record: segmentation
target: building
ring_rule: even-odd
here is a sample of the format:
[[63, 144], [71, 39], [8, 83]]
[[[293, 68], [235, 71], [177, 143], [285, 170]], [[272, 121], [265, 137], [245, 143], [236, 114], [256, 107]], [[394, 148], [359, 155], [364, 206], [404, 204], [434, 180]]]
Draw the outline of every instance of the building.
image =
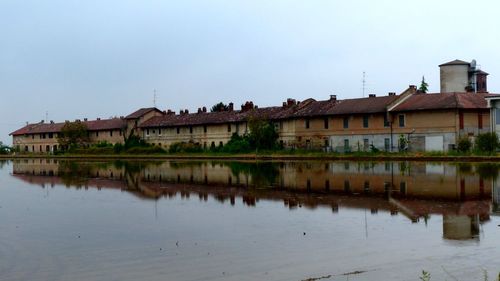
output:
[[[89, 135], [93, 143], [105, 141], [113, 144], [122, 142], [131, 135], [138, 135], [148, 143], [166, 148], [175, 143], [186, 142], [197, 144], [206, 149], [225, 145], [233, 134], [243, 135], [249, 132], [249, 120], [256, 118], [268, 119], [273, 123], [279, 135], [279, 143], [286, 148], [314, 149], [339, 152], [377, 150], [394, 151], [402, 149], [416, 151], [446, 151], [454, 149], [459, 139], [464, 137], [472, 139], [479, 134], [493, 130], [490, 124], [496, 124], [500, 119], [490, 114], [490, 105], [496, 104], [495, 95], [488, 93], [486, 79], [488, 74], [480, 70], [474, 60], [470, 63], [456, 60], [441, 65], [441, 92], [428, 94], [418, 91], [416, 86], [412, 85], [400, 94], [392, 93], [382, 96], [371, 94], [367, 98], [337, 99], [337, 95], [330, 95], [329, 99], [323, 100], [306, 99], [300, 102], [290, 98], [283, 102], [281, 106], [259, 107], [249, 100], [237, 110], [231, 102], [226, 110], [208, 113], [206, 107], [202, 107], [192, 114], [186, 109], [176, 113], [171, 110], [162, 111], [156, 108], [142, 108], [125, 117], [105, 120], [83, 121], [89, 128]], [[14, 146], [24, 152], [52, 152], [57, 150], [57, 136], [64, 123], [42, 123], [30, 124], [12, 133]]]

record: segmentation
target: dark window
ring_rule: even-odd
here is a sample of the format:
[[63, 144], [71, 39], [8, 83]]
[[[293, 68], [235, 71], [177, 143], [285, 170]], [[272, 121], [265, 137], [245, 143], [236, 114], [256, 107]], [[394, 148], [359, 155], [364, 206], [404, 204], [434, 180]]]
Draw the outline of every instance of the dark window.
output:
[[370, 183], [369, 181], [365, 181], [364, 184], [364, 192], [367, 193], [370, 191]]
[[149, 135], [150, 134], [149, 129], [146, 129], [146, 135]]
[[329, 127], [329, 122], [328, 118], [325, 118], [324, 121], [324, 129], [328, 129]]
[[310, 128], [310, 121], [311, 120], [307, 119], [305, 121], [305, 128], [308, 129]]
[[205, 125], [204, 124], [203, 129], [204, 133], [207, 133], [207, 126]]
[[405, 127], [405, 115], [399, 115], [398, 117], [399, 123], [399, 127]]
[[348, 139], [344, 139], [344, 150], [348, 150], [349, 148], [349, 140]]
[[478, 128], [481, 129], [483, 128], [483, 124], [482, 115], [481, 113], [478, 113]]
[[402, 194], [406, 194], [406, 182], [400, 182], [400, 193]]
[[389, 121], [387, 114], [384, 114], [384, 127], [388, 127], [390, 126]]
[[349, 191], [350, 193], [350, 182], [346, 180], [345, 182], [344, 180], [344, 192], [348, 193]]
[[178, 127], [176, 128], [177, 134], [180, 134], [180, 128]]
[[459, 127], [460, 129], [464, 129], [464, 117], [463, 112], [459, 112]]
[[29, 150], [28, 146], [25, 146], [25, 152], [28, 152]]
[[191, 125], [189, 129], [191, 134], [193, 133], [193, 127]]
[[113, 135], [113, 130], [110, 130], [110, 137], [114, 136]]
[[36, 138], [35, 137], [34, 133], [32, 136], [32, 139]]
[[368, 115], [364, 115], [363, 118], [363, 126], [364, 128], [368, 128], [369, 124], [369, 117]]
[[122, 136], [122, 132], [123, 131], [119, 130], [119, 135]]
[[231, 124], [228, 124], [227, 129], [228, 132], [231, 132]]
[[96, 137], [98, 137], [99, 136], [99, 132], [97, 131], [96, 133]]
[[349, 117], [344, 117], [343, 120], [343, 128], [346, 129], [349, 127]]
[[53, 137], [53, 133], [49, 133], [48, 136], [51, 140]]

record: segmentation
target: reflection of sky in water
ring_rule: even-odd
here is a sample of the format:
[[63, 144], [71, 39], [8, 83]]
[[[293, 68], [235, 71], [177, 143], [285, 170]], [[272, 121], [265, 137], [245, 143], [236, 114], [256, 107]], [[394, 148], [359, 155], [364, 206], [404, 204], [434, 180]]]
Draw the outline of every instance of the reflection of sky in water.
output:
[[[494, 276], [499, 256], [498, 225], [500, 221], [497, 216], [491, 216], [488, 221], [480, 224], [478, 215], [442, 215], [442, 210], [448, 208], [457, 212], [463, 211], [465, 202], [438, 201], [433, 210], [431, 200], [400, 197], [394, 198], [403, 205], [393, 210], [383, 206], [392, 206], [387, 198], [376, 193], [355, 195], [318, 193], [291, 189], [256, 190], [252, 188], [234, 188], [235, 199], [232, 205], [230, 196], [222, 200], [221, 190], [228, 187], [167, 183], [159, 185], [174, 191], [156, 200], [146, 200], [129, 189], [134, 183], [116, 188], [106, 188], [104, 179], [100, 191], [94, 187], [86, 189], [67, 188], [60, 182], [42, 189], [10, 175], [14, 167], [10, 164], [0, 169], [0, 220], [2, 224], [0, 235], [0, 273], [3, 280], [134, 280], [300, 280], [309, 277], [357, 271], [368, 271], [352, 277], [352, 280], [405, 280], [400, 277], [405, 275], [408, 280], [416, 280], [423, 269], [431, 272], [436, 280], [450, 278], [441, 267], [460, 279], [482, 278], [482, 268], [490, 269], [490, 277]], [[415, 208], [411, 204], [423, 206], [431, 213], [424, 220], [421, 216], [418, 223], [413, 223], [407, 213]], [[478, 238], [462, 240], [461, 234], [478, 226]], [[251, 208], [242, 196], [250, 193], [259, 200]], [[306, 200], [320, 202], [313, 208], [307, 208]], [[299, 202], [290, 209], [290, 197]], [[153, 181], [150, 190], [139, 190], [143, 192], [155, 191]], [[338, 203], [338, 208], [333, 208], [330, 199]], [[206, 190], [206, 199], [197, 193]], [[449, 234], [453, 240], [442, 238]]]

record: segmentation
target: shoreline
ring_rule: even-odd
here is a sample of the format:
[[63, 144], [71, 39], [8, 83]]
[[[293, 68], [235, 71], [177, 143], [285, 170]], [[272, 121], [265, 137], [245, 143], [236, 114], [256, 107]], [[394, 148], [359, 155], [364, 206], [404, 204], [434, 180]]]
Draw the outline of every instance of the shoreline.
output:
[[323, 161], [409, 161], [444, 162], [500, 162], [500, 156], [446, 156], [391, 155], [365, 155], [361, 156], [355, 155], [289, 155], [271, 154], [267, 155], [253, 154], [229, 155], [202, 155], [198, 154], [160, 155], [133, 155], [129, 154], [119, 155], [41, 155], [0, 155], [0, 160], [31, 159], [57, 159], [80, 160], [212, 160], [235, 161], [247, 161], [251, 160], [258, 161]]

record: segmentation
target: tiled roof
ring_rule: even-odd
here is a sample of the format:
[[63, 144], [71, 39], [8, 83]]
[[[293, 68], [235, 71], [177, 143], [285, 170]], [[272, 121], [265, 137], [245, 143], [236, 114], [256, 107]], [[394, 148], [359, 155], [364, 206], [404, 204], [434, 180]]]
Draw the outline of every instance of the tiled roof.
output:
[[471, 63], [460, 60], [457, 59], [440, 65], [438, 66], [442, 67], [440, 66], [455, 65], [471, 65], [469, 64]]
[[148, 108], [142, 108], [126, 116], [125, 119], [135, 119], [139, 118], [148, 113], [151, 111], [155, 111], [162, 112], [162, 111], [155, 107], [152, 107]]
[[351, 114], [355, 114], [376, 113], [385, 112], [387, 105], [395, 100], [400, 97], [396, 95], [391, 96], [372, 97], [342, 100], [335, 106], [329, 111], [329, 114], [336, 115]]
[[[29, 124], [9, 134], [14, 136], [18, 135], [30, 134], [47, 133], [56, 133], [60, 132], [65, 123], [37, 123], [33, 124]], [[126, 123], [124, 119], [118, 118], [114, 118], [110, 119], [106, 119], [86, 121], [81, 122], [86, 125], [89, 131], [109, 130], [114, 129], [123, 129], [126, 127]]]
[[393, 109], [393, 111], [409, 111], [428, 110], [451, 109], [486, 109], [487, 105], [485, 97], [490, 96], [489, 94], [473, 93], [436, 93], [434, 94], [415, 94]]

